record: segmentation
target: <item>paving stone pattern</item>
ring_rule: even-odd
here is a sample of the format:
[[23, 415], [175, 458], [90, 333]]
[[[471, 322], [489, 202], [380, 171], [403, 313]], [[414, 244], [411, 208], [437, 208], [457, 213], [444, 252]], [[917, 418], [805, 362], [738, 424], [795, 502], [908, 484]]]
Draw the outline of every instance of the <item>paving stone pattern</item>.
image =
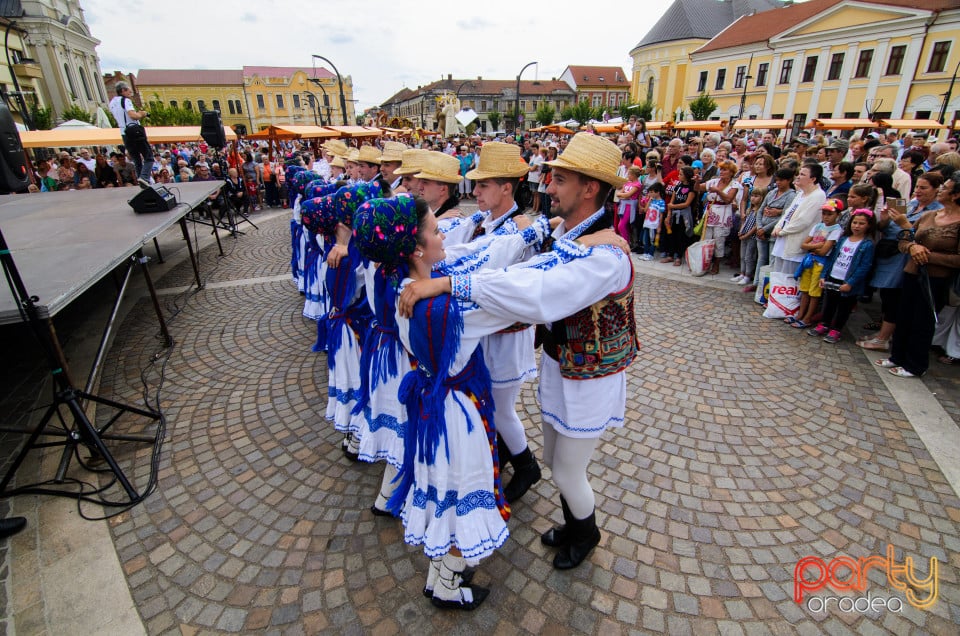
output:
[[[199, 291], [170, 325], [178, 343], [167, 365], [162, 397], [168, 428], [156, 494], [110, 523], [114, 541], [134, 599], [149, 633], [537, 633], [922, 634], [955, 634], [960, 623], [960, 502], [863, 355], [849, 343], [834, 347], [760, 317], [744, 296], [639, 274], [637, 311], [643, 350], [630, 372], [627, 426], [605, 433], [590, 469], [604, 539], [585, 564], [571, 572], [554, 571], [538, 535], [560, 519], [555, 488], [545, 478], [514, 509], [509, 542], [479, 567], [476, 582], [493, 586], [490, 598], [474, 613], [439, 612], [420, 594], [428, 562], [419, 550], [404, 545], [399, 521], [373, 517], [369, 511], [382, 474], [380, 465], [348, 464], [336, 444], [340, 438], [323, 418], [326, 396], [326, 356], [309, 352], [315, 333], [301, 316], [302, 300], [288, 280]], [[931, 609], [861, 615], [832, 611], [816, 614], [792, 601], [794, 564], [803, 556], [883, 555], [889, 542], [926, 574], [928, 556], [940, 559], [940, 598]], [[101, 393], [134, 401], [140, 395], [140, 371], [157, 349], [151, 307], [143, 302], [127, 317], [109, 357]], [[246, 235], [212, 276], [219, 280], [272, 276], [287, 267], [287, 220], [279, 218]], [[539, 418], [531, 385], [520, 395], [533, 449], [539, 454]], [[868, 576], [872, 596], [900, 596], [876, 569]], [[186, 284], [181, 267], [159, 282], [160, 288]]]

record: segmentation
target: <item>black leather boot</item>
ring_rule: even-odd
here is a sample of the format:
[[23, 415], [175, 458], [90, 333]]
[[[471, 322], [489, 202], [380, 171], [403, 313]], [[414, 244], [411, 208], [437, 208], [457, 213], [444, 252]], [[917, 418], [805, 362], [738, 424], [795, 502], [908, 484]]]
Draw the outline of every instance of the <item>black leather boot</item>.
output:
[[567, 543], [561, 547], [553, 561], [554, 567], [561, 570], [576, 568], [600, 542], [601, 534], [596, 524], [595, 512], [583, 520], [572, 519], [568, 522], [569, 534]]
[[514, 473], [510, 483], [505, 487], [504, 495], [508, 503], [512, 503], [519, 499], [536, 483], [542, 478], [541, 470], [537, 460], [528, 446], [520, 453], [512, 458]]
[[545, 545], [552, 547], [560, 547], [566, 544], [569, 532], [568, 528], [573, 518], [566, 501], [561, 494], [560, 498], [563, 515], [565, 523], [549, 530], [541, 536], [541, 542]]

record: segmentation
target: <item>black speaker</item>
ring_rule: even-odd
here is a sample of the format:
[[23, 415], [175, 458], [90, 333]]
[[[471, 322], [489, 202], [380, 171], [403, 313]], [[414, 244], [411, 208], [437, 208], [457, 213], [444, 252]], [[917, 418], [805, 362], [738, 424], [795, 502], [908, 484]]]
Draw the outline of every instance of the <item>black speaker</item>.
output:
[[202, 113], [201, 128], [201, 137], [212, 147], [219, 150], [225, 147], [227, 143], [224, 129], [219, 111], [213, 110], [207, 110]]
[[4, 193], [25, 191], [29, 183], [29, 176], [26, 158], [16, 126], [11, 113], [6, 105], [0, 100], [0, 192]]
[[177, 206], [176, 196], [164, 186], [160, 184], [155, 184], [148, 187], [142, 187], [139, 193], [128, 202], [136, 213], [141, 213], [162, 212], [171, 210]]

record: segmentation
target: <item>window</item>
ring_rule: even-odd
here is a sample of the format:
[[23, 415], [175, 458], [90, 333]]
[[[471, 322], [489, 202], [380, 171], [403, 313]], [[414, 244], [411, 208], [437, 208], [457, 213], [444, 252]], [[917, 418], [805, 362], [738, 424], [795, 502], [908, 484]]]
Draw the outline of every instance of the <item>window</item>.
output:
[[235, 104], [236, 114], [243, 114], [242, 107], [240, 100], [235, 100]]
[[84, 68], [80, 67], [79, 70], [80, 77], [84, 90], [87, 100], [92, 101], [92, 97]]
[[786, 84], [790, 83], [790, 78], [792, 70], [793, 63], [793, 59], [787, 59], [782, 62], [781, 71], [778, 84]]
[[891, 47], [891, 50], [885, 75], [900, 75], [901, 73], [903, 61], [905, 56], [906, 46], [904, 45]]
[[284, 110], [284, 104], [283, 95], [281, 94], [277, 94], [276, 97], [277, 108], [282, 110], [283, 108]]
[[807, 117], [806, 113], [796, 113], [793, 118], [791, 133], [791, 137], [797, 136], [803, 128]]
[[488, 107], [488, 103], [486, 100], [482, 100], [481, 103], [481, 111], [487, 111]]
[[526, 100], [520, 100], [520, 111], [523, 112], [527, 110], [526, 104], [527, 106], [527, 104]]
[[228, 100], [228, 105], [229, 113], [232, 114], [236, 114], [235, 111], [234, 101], [232, 100]]
[[20, 64], [24, 56], [22, 51], [11, 48], [9, 49], [11, 56], [13, 64]]
[[722, 68], [717, 70], [717, 75], [715, 85], [715, 90], [723, 90], [725, 82], [726, 69]]
[[75, 99], [77, 95], [76, 90], [72, 76], [66, 63], [63, 64], [64, 73], [67, 79], [70, 89], [71, 97]]
[[701, 71], [700, 73], [698, 85], [698, 93], [705, 91], [707, 83], [708, 77], [708, 71]]
[[200, 112], [204, 112], [208, 109], [206, 109], [206, 105], [204, 100], [198, 100], [197, 104]]
[[837, 53], [832, 55], [827, 78], [829, 80], [838, 80], [841, 76], [844, 58], [845, 53]]
[[647, 92], [647, 100], [652, 101], [654, 88], [654, 78], [650, 77], [648, 81]]
[[602, 95], [594, 95], [592, 99], [592, 106], [595, 107], [599, 107], [602, 103]]
[[221, 105], [219, 100], [213, 100], [212, 102], [213, 110], [220, 112], [221, 110]]
[[256, 96], [257, 100], [257, 104], [258, 110], [264, 110], [265, 108], [265, 104], [264, 97], [261, 93]]
[[293, 104], [293, 108], [296, 109], [300, 109], [301, 107], [300, 99], [300, 95], [296, 94], [292, 96]]
[[873, 49], [868, 49], [860, 52], [854, 75], [854, 78], [859, 78], [868, 77], [873, 55]]
[[765, 86], [767, 81], [767, 76], [769, 68], [769, 63], [761, 63], [758, 67], [758, 73], [756, 81], [756, 86]]
[[741, 88], [744, 86], [746, 73], [746, 66], [738, 66], [735, 77], [735, 81], [734, 88]]
[[183, 104], [183, 108], [187, 110], [192, 110], [192, 104], [190, 100], [185, 100]]
[[818, 61], [818, 56], [808, 56], [806, 59], [802, 78], [801, 82], [813, 82], [816, 72]]
[[173, 108], [177, 108], [178, 106], [178, 102], [175, 100], [171, 100], [170, 102], [170, 106]]
[[944, 71], [950, 48], [950, 41], [935, 42], [927, 70], [928, 73], [936, 73]]
[[931, 111], [918, 111], [920, 110], [916, 111], [915, 116], [918, 119], [930, 119], [931, 115]]

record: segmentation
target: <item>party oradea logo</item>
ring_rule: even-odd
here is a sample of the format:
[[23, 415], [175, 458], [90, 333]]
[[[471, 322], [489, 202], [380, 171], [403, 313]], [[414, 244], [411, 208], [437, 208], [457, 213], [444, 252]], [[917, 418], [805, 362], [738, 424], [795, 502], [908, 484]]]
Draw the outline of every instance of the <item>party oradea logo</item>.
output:
[[[878, 612], [883, 609], [898, 613], [903, 610], [903, 600], [898, 596], [874, 596], [868, 589], [868, 573], [872, 568], [885, 572], [888, 584], [904, 594], [908, 604], [918, 609], [926, 609], [934, 604], [938, 595], [938, 560], [934, 557], [930, 558], [926, 577], [922, 579], [915, 569], [912, 557], [906, 556], [901, 564], [897, 562], [894, 547], [888, 544], [885, 556], [875, 555], [856, 559], [846, 556], [839, 556], [827, 562], [818, 557], [808, 556], [798, 560], [794, 570], [794, 600], [814, 613], [827, 612], [834, 603], [840, 611], [848, 613]], [[839, 592], [866, 593], [865, 597], [814, 595], [826, 588]]]

